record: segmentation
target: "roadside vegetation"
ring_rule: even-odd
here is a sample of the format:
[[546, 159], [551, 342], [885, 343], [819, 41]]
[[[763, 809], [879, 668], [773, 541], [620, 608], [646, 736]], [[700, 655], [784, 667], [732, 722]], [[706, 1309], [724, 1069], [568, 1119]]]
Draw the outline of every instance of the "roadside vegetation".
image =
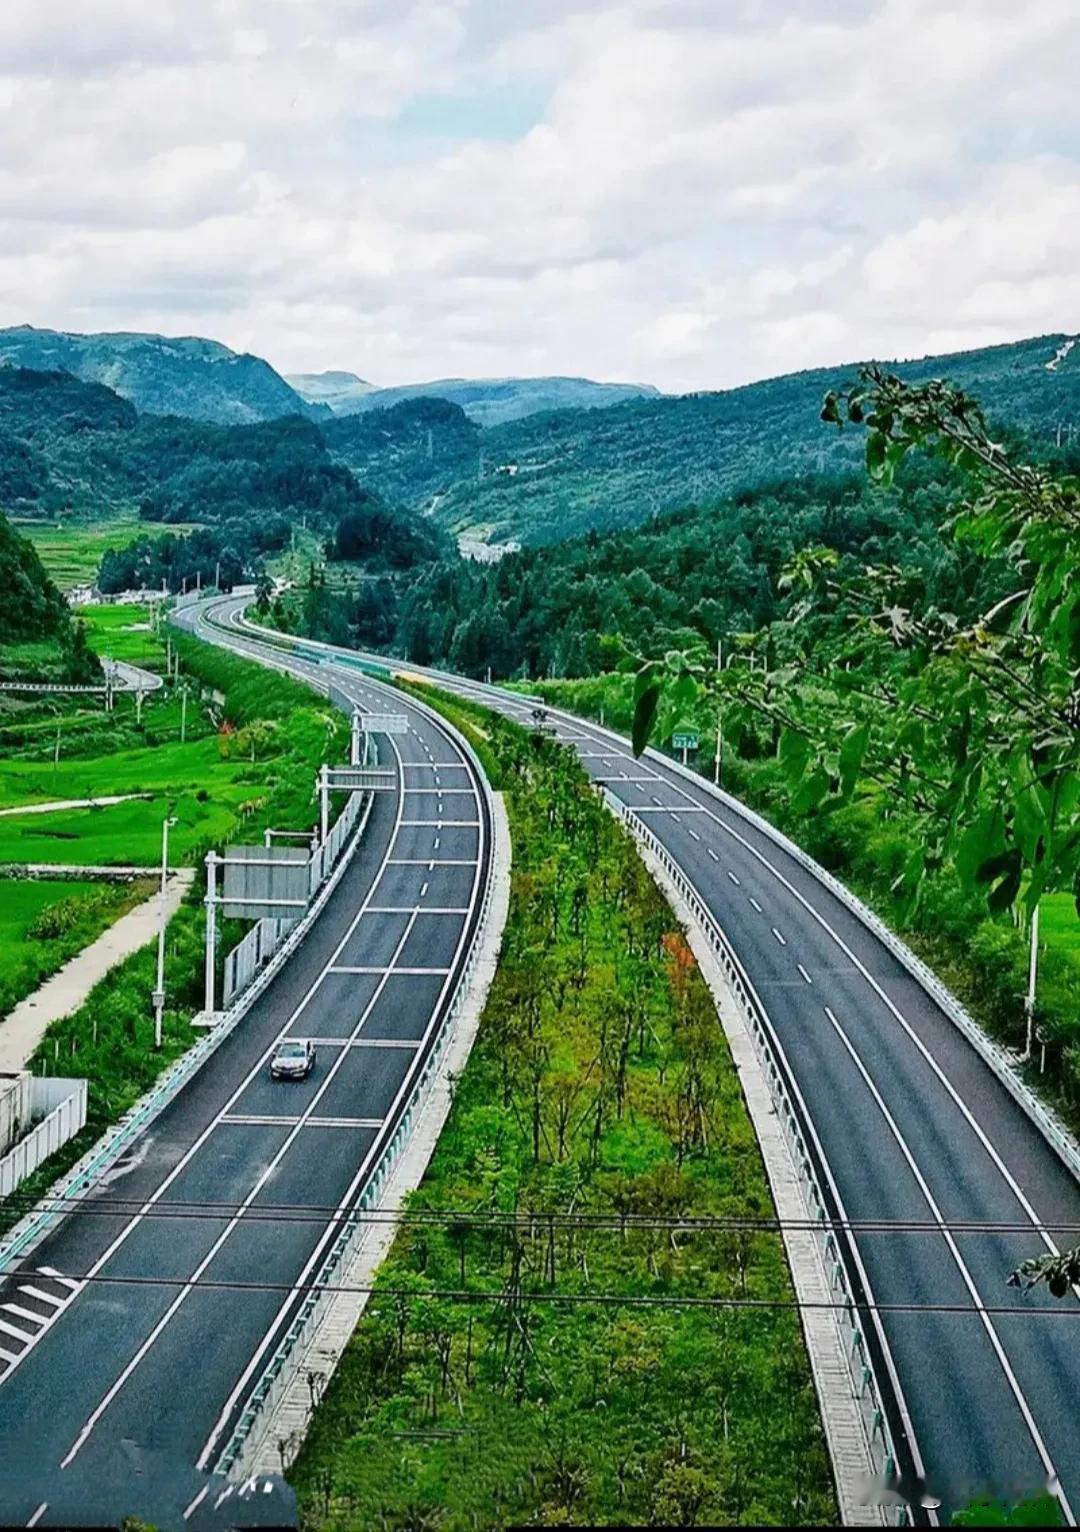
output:
[[[32, 542], [48, 574], [62, 591], [67, 592], [75, 586], [93, 584], [104, 557], [110, 551], [126, 547], [142, 531], [134, 509], [123, 515], [106, 515], [85, 520], [73, 518], [44, 521], [27, 521], [18, 523], [18, 530]], [[171, 529], [177, 532], [186, 532], [195, 529], [192, 524]]]
[[[626, 834], [605, 811], [570, 752], [483, 711], [424, 690], [472, 739], [506, 798], [514, 850], [511, 907], [499, 966], [475, 1043], [426, 1177], [378, 1277], [378, 1290], [341, 1361], [293, 1472], [305, 1526], [330, 1532], [355, 1526], [468, 1528], [520, 1524], [821, 1524], [836, 1520], [830, 1472], [782, 1246], [773, 1232], [677, 1226], [682, 1218], [769, 1219], [773, 1210], [757, 1146], [715, 1010], [688, 947]], [[678, 1299], [717, 1301], [679, 1308]]]
[[126, 884], [91, 884], [74, 880], [26, 880], [0, 879], [0, 1018], [8, 1014], [15, 1005], [151, 891], [151, 885], [142, 879]]
[[[153, 1084], [159, 1073], [197, 1040], [189, 1019], [202, 1005], [204, 919], [201, 874], [192, 895], [169, 923], [166, 944], [166, 1001], [163, 1049], [154, 1051], [151, 994], [155, 979], [156, 950], [153, 942], [113, 969], [78, 1010], [52, 1024], [26, 1066], [36, 1072], [85, 1076], [90, 1083], [87, 1127], [0, 1206], [0, 1230], [10, 1224]], [[224, 765], [236, 760], [258, 773], [258, 791], [243, 826], [245, 838], [260, 840], [265, 825], [309, 830], [317, 816], [312, 783], [323, 759], [339, 759], [347, 747], [348, 721], [302, 684], [182, 635], [173, 635], [180, 650], [182, 671], [192, 683], [216, 694], [217, 734], [198, 745], [209, 775], [215, 754]], [[207, 850], [235, 837], [240, 820], [227, 800], [219, 833], [208, 834], [209, 818], [192, 825], [189, 840], [180, 843], [183, 859], [198, 864]], [[133, 805], [151, 816], [155, 839], [154, 862], [160, 855], [161, 803]], [[221, 957], [244, 928], [234, 921], [223, 935]], [[9, 884], [19, 890], [35, 885]]]

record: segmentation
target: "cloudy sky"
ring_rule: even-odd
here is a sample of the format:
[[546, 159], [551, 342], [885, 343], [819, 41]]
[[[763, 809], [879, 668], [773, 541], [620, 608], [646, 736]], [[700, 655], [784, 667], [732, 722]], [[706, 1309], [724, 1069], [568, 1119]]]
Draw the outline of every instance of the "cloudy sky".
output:
[[559, 373], [651, 381], [670, 389], [716, 387], [819, 363], [940, 351], [1080, 327], [1080, 20], [1073, 0], [368, 0], [4, 0], [0, 10], [0, 323], [204, 334], [265, 356], [283, 371], [346, 368], [383, 384], [452, 375]]

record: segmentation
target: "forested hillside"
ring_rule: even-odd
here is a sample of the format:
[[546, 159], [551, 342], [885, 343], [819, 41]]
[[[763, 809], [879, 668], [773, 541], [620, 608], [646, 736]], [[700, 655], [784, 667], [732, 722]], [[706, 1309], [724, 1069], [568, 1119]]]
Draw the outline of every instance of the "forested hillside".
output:
[[[857, 462], [863, 446], [854, 436], [824, 433], [818, 418], [824, 392], [852, 381], [855, 365], [789, 375], [720, 393], [634, 401], [602, 411], [568, 411], [534, 416], [484, 433], [485, 477], [459, 485], [439, 506], [438, 517], [452, 530], [477, 532], [494, 540], [552, 541], [587, 530], [630, 526], [656, 514], [785, 477], [841, 471]], [[1080, 347], [1052, 366], [1065, 337], [1053, 336], [901, 365], [894, 370], [912, 382], [941, 375], [980, 396], [995, 431], [1023, 432], [1041, 449], [1080, 438]]]
[[[184, 552], [171, 545], [154, 556], [144, 539], [136, 550], [109, 556], [104, 588], [121, 589], [129, 583], [153, 586], [202, 571], [204, 579], [212, 576], [220, 559], [237, 579], [263, 554], [288, 543], [293, 525], [303, 525], [329, 542], [339, 556], [378, 557], [392, 568], [450, 552], [449, 539], [435, 524], [402, 511], [359, 483], [346, 465], [333, 459], [318, 426], [295, 416], [249, 425], [224, 426], [175, 417], [144, 415], [103, 385], [82, 383], [69, 374], [0, 367], [0, 507], [28, 519], [138, 517], [146, 523], [205, 523], [216, 529]], [[340, 527], [346, 545], [363, 552], [341, 555]]]
[[238, 354], [218, 342], [195, 337], [171, 337], [139, 333], [75, 334], [22, 325], [0, 331], [0, 364], [42, 371], [67, 371], [83, 381], [105, 384], [144, 412], [177, 415], [220, 423], [239, 423], [273, 419], [292, 413], [314, 417], [326, 412], [302, 399], [266, 361], [248, 354]]
[[[675, 512], [627, 532], [597, 533], [508, 555], [495, 565], [453, 559], [425, 566], [403, 590], [370, 586], [347, 600], [345, 641], [388, 647], [420, 664], [444, 665], [477, 676], [581, 676], [619, 667], [632, 655], [649, 655], [760, 629], [783, 615], [794, 599], [781, 585], [782, 570], [800, 550], [822, 545], [838, 554], [840, 571], [852, 574], [869, 563], [906, 567], [923, 603], [968, 616], [990, 601], [1001, 587], [1002, 567], [942, 538], [940, 530], [957, 490], [957, 477], [944, 467], [913, 461], [889, 489], [868, 482], [862, 472], [781, 481], [727, 497], [712, 507]], [[296, 614], [315, 637], [341, 637], [342, 618], [329, 591], [319, 603], [294, 598]]]
[[[0, 366], [0, 506], [97, 514], [104, 508], [150, 502], [155, 518], [216, 521], [262, 495], [266, 474], [287, 460], [301, 475], [271, 494], [270, 505], [317, 515], [344, 483], [333, 467], [350, 469], [366, 488], [394, 505], [429, 514], [447, 531], [495, 541], [553, 542], [588, 531], [629, 527], [670, 511], [714, 503], [727, 495], [794, 477], [841, 474], [854, 468], [862, 450], [854, 435], [824, 433], [817, 416], [822, 395], [854, 377], [853, 366], [804, 372], [723, 392], [677, 397], [642, 397], [600, 408], [561, 408], [505, 421], [506, 412], [564, 399], [598, 401], [578, 380], [500, 380], [446, 385], [444, 398], [429, 398], [416, 388], [368, 391], [360, 380], [338, 385], [363, 412], [334, 418], [323, 404], [321, 422], [282, 418], [225, 426], [151, 413], [177, 407], [180, 393], [132, 392], [142, 403], [138, 414], [114, 394], [81, 392], [74, 380], [31, 383]], [[980, 395], [996, 433], [1024, 435], [1040, 456], [1080, 436], [1080, 348], [1067, 349], [1063, 335], [909, 363], [897, 370], [910, 381], [941, 375]], [[166, 358], [192, 394], [182, 413], [220, 416], [216, 381], [242, 360], [207, 342], [165, 343], [154, 337], [119, 337], [132, 345], [123, 358]], [[0, 357], [5, 344], [67, 366], [66, 337], [24, 329], [0, 333]], [[279, 415], [295, 394], [267, 368], [280, 390], [261, 413]]]
[[93, 679], [101, 668], [87, 647], [82, 627], [74, 623], [66, 601], [46, 573], [32, 544], [14, 531], [6, 517], [0, 514], [0, 678], [34, 678], [49, 675], [80, 682]]

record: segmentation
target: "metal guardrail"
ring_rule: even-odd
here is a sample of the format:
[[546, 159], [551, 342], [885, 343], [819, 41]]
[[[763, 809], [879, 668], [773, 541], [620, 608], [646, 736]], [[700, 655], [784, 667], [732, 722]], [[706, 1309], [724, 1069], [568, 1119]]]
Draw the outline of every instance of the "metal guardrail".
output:
[[1009, 1051], [994, 1041], [938, 977], [877, 914], [839, 880], [769, 821], [679, 762], [649, 750], [668, 766], [720, 800], [731, 812], [752, 825], [817, 879], [853, 914], [872, 931], [954, 1023], [1072, 1173], [1080, 1181], [1080, 1144], [1061, 1118], [1035, 1094], [1019, 1074]]
[[[831, 1289], [840, 1295], [840, 1311], [849, 1329], [849, 1341], [845, 1351], [854, 1395], [858, 1402], [871, 1457], [884, 1485], [891, 1483], [897, 1475], [896, 1451], [871, 1355], [865, 1340], [841, 1246], [829, 1226], [825, 1200], [806, 1142], [800, 1116], [787, 1090], [777, 1059], [778, 1048], [762, 1004], [723, 932], [693, 884], [657, 836], [607, 787], [601, 789], [608, 808], [659, 862], [688, 905], [715, 954], [753, 1040], [809, 1211], [818, 1224], [816, 1231]], [[882, 1507], [894, 1510], [898, 1526], [911, 1520], [906, 1506]]]
[[362, 837], [371, 808], [370, 798], [348, 852], [343, 856], [308, 911], [235, 1004], [223, 1013], [220, 1021], [167, 1069], [152, 1088], [98, 1140], [67, 1174], [45, 1194], [38, 1206], [17, 1223], [0, 1244], [0, 1274], [36, 1245], [52, 1224], [70, 1212], [71, 1204], [86, 1195], [105, 1171], [114, 1165], [124, 1151], [166, 1107], [234, 1029], [306, 935], [343, 875]]
[[[458, 977], [435, 1042], [406, 1100], [393, 1135], [381, 1151], [354, 1206], [343, 1218], [340, 1232], [324, 1258], [288, 1328], [247, 1399], [229, 1439], [215, 1463], [214, 1474], [244, 1474], [253, 1466], [245, 1462], [260, 1417], [269, 1417], [294, 1378], [322, 1320], [328, 1301], [337, 1295], [329, 1290], [337, 1273], [347, 1268], [366, 1226], [365, 1213], [378, 1206], [393, 1164], [410, 1138], [415, 1123], [438, 1074], [440, 1062], [453, 1037], [476, 968], [493, 895], [494, 878], [488, 877], [468, 957]], [[473, 764], [492, 826], [495, 822], [493, 796], [489, 782], [468, 740], [446, 719], [418, 701], [412, 704], [433, 715]]]

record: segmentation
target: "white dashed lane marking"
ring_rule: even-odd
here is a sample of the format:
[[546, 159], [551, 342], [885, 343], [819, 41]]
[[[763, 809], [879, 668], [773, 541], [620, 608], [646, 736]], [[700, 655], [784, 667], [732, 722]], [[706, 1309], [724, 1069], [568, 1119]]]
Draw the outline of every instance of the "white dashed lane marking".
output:
[[772, 933], [775, 937], [780, 945], [785, 946], [787, 945], [786, 939], [780, 931], [775, 927], [772, 928]]
[[732, 883], [736, 886], [741, 886], [739, 878], [734, 873], [729, 870], [727, 874]]
[[706, 848], [709, 856], [715, 862], [719, 862], [719, 856], [713, 848]]
[[761, 913], [762, 911], [762, 907], [758, 901], [753, 897], [749, 897], [749, 902], [756, 912]]
[[811, 977], [803, 965], [801, 963], [797, 965], [798, 970], [802, 977], [808, 985], [812, 984], [812, 980]]

